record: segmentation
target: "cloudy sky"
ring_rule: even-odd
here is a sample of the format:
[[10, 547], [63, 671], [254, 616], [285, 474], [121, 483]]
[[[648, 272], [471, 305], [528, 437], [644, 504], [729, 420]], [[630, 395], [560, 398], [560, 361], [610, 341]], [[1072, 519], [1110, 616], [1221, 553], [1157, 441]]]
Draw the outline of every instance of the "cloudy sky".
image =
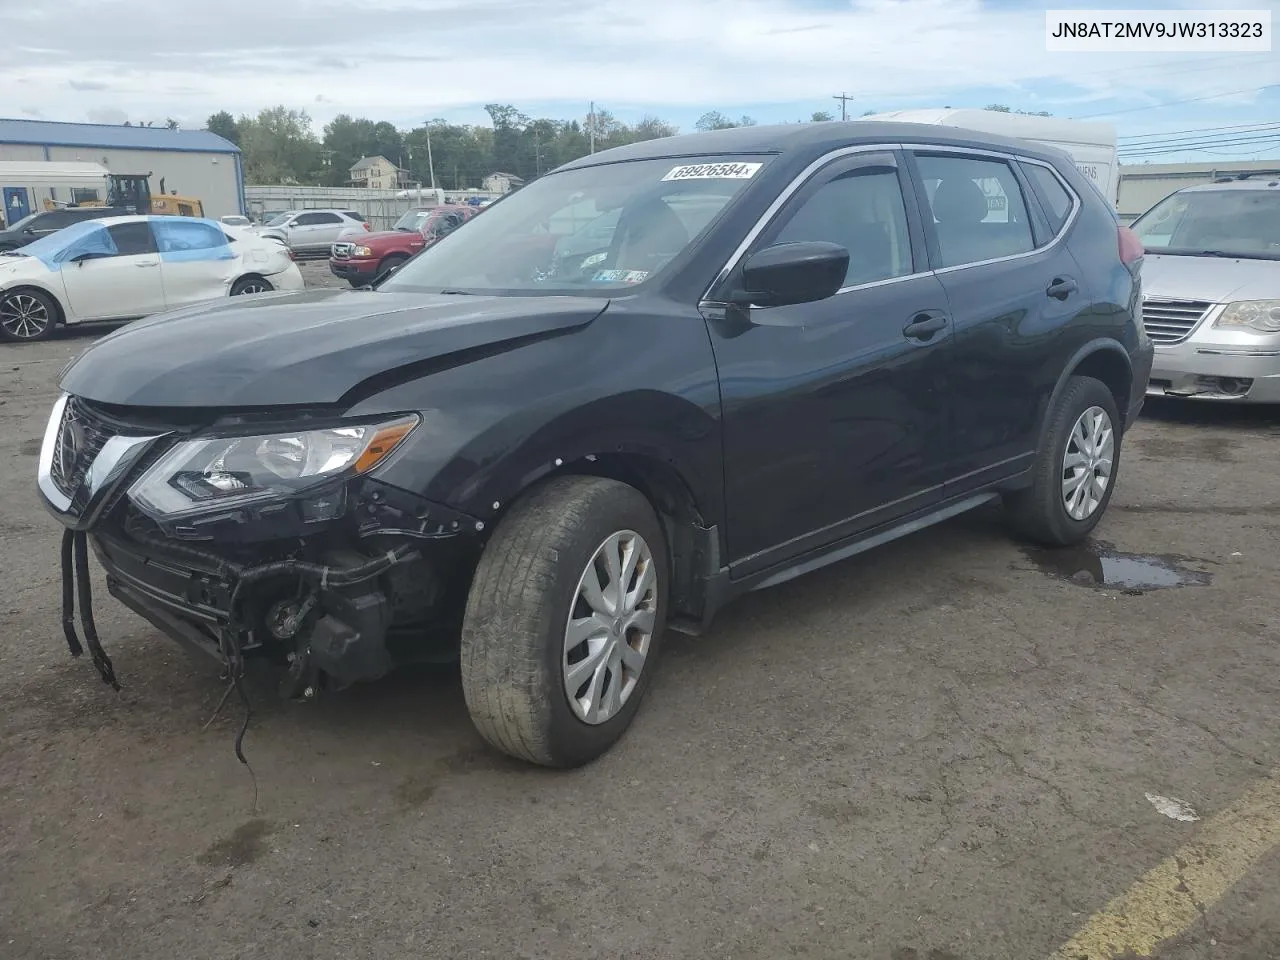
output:
[[[851, 114], [926, 106], [980, 106], [993, 102], [1074, 117], [1105, 115], [1126, 135], [1280, 120], [1280, 53], [1046, 53], [1044, 8], [1099, 7], [1107, 4], [998, 0], [249, 0], [2, 0], [8, 52], [0, 63], [1, 115], [98, 122], [178, 119], [184, 127], [200, 127], [209, 114], [222, 108], [238, 114], [279, 103], [307, 109], [318, 127], [340, 111], [412, 126], [434, 116], [464, 122], [482, 121], [484, 102], [512, 103], [528, 114], [557, 117], [583, 116], [591, 98], [626, 121], [651, 112], [687, 130], [707, 108], [769, 121], [795, 121], [817, 110], [840, 110], [832, 95], [847, 92]], [[1280, 27], [1280, 0], [1191, 0], [1183, 8], [1268, 8]], [[1233, 156], [1280, 156], [1280, 145], [1250, 143]], [[1123, 6], [1172, 8], [1175, 0], [1153, 4], [1134, 1]]]

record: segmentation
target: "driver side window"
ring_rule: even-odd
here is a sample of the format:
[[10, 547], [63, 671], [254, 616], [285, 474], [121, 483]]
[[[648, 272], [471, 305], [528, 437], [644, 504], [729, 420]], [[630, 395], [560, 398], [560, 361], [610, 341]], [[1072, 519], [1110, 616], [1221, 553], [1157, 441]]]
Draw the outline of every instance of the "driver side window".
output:
[[832, 242], [848, 250], [850, 259], [843, 286], [848, 287], [905, 276], [914, 272], [913, 260], [904, 201], [896, 166], [891, 157], [878, 155], [849, 161], [837, 161], [825, 171], [821, 171], [799, 192], [798, 199], [783, 216], [766, 230], [757, 249], [779, 243], [810, 241]]

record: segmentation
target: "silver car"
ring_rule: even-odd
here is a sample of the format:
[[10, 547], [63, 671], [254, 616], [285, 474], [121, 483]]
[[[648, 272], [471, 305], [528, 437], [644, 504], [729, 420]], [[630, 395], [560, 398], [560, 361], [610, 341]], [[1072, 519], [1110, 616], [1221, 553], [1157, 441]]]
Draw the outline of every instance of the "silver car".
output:
[[1188, 187], [1165, 198], [1131, 225], [1147, 251], [1143, 269], [1143, 324], [1156, 349], [1147, 394], [1236, 402], [1280, 403], [1280, 180], [1273, 176]]
[[298, 256], [327, 256], [331, 246], [341, 236], [350, 232], [368, 232], [371, 226], [358, 211], [340, 209], [292, 210], [281, 214], [269, 221], [257, 231], [260, 236], [277, 239], [284, 243]]

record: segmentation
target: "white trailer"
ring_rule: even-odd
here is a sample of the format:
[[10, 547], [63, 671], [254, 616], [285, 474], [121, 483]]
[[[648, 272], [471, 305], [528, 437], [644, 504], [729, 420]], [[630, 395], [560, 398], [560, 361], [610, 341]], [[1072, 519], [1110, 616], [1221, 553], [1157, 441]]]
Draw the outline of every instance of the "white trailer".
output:
[[974, 109], [934, 108], [896, 111], [865, 116], [859, 119], [935, 124], [962, 128], [1041, 143], [1062, 149], [1072, 157], [1081, 173], [1090, 178], [1105, 197], [1115, 206], [1118, 200], [1120, 174], [1117, 156], [1117, 133], [1112, 124]]
[[3, 217], [9, 225], [29, 214], [78, 203], [93, 201], [104, 202], [108, 199], [109, 171], [100, 164], [83, 162], [0, 161], [0, 195], [4, 206]]

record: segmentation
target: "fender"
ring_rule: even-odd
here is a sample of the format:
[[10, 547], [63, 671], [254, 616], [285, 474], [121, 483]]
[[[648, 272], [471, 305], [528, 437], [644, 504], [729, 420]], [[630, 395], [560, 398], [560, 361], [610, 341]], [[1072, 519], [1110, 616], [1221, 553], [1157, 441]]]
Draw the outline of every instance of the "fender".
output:
[[[1132, 379], [1132, 360], [1122, 344], [1112, 338], [1098, 337], [1087, 342], [1078, 348], [1063, 365], [1061, 373], [1048, 399], [1046, 406], [1040, 413], [1039, 438], [1037, 442], [1037, 450], [1043, 441], [1048, 421], [1048, 413], [1054, 409], [1068, 381], [1076, 372], [1083, 362], [1093, 355], [1103, 353], [1118, 356]], [[1125, 417], [1129, 411], [1121, 409], [1120, 414]]]
[[698, 516], [707, 524], [719, 524], [722, 508], [719, 420], [706, 409], [680, 396], [652, 390], [637, 390], [600, 398], [569, 409], [526, 410], [499, 421], [467, 443], [438, 473], [431, 498], [480, 519], [495, 518], [508, 504], [531, 485], [557, 472], [599, 472], [604, 465], [633, 457], [667, 467], [687, 490]]

